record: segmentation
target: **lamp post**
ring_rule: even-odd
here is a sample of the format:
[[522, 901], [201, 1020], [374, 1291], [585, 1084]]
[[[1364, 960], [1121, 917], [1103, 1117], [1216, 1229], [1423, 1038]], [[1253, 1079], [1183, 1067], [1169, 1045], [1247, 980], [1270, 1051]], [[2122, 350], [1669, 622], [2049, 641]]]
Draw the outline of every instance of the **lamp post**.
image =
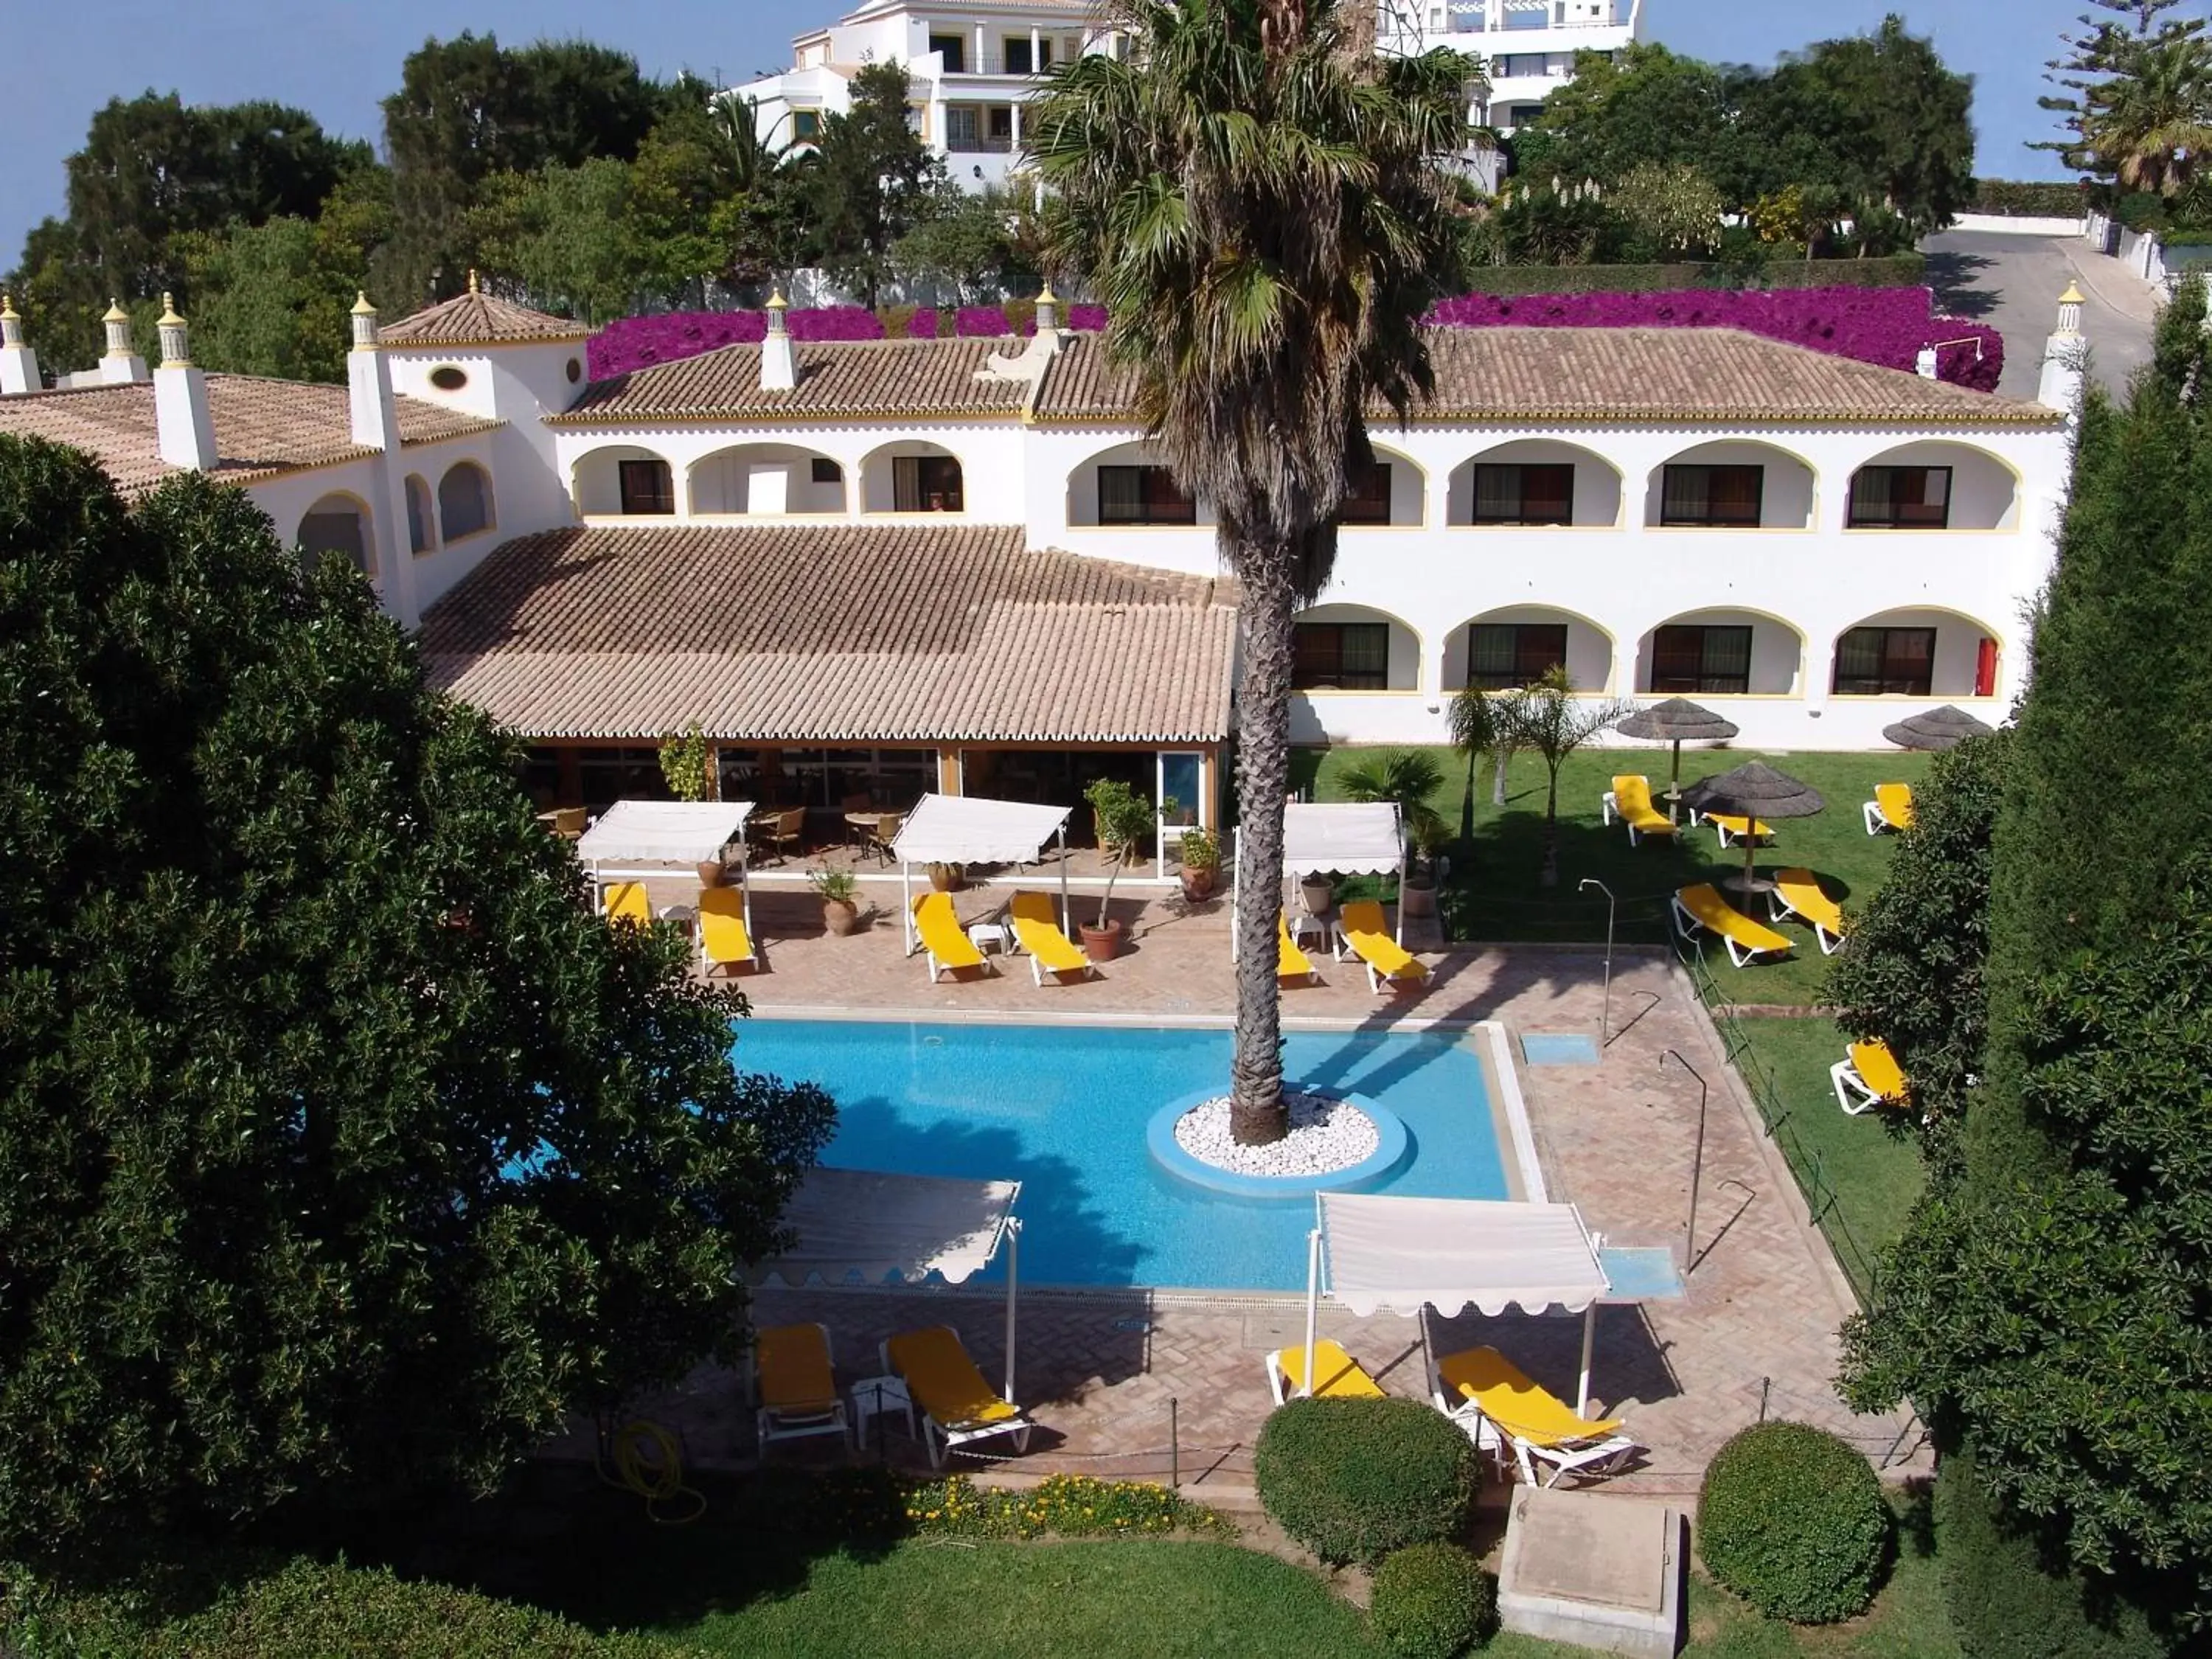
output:
[[1606, 947], [1601, 1028], [1602, 1049], [1610, 1044], [1609, 1018], [1610, 981], [1614, 939], [1615, 896], [1602, 880], [1594, 878], [1583, 878], [1578, 883], [1578, 892], [1595, 887], [1605, 894], [1608, 903], [1608, 919]]
[[1687, 1223], [1684, 1269], [1686, 1278], [1695, 1267], [1695, 1222], [1702, 1169], [1702, 1153], [1705, 1133], [1709, 1086], [1702, 1076], [1678, 1051], [1669, 1048], [1662, 1051], [1658, 1066], [1662, 1073], [1669, 1058], [1699, 1083], [1701, 1092]]

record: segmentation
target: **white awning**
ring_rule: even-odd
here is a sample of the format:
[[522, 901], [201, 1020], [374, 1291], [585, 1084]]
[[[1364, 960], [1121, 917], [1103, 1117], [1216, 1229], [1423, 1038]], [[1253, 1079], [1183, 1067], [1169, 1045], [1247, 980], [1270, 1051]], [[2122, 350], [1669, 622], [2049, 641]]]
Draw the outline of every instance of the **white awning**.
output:
[[1331, 1296], [1362, 1317], [1382, 1309], [1413, 1316], [1426, 1305], [1449, 1317], [1470, 1304], [1493, 1316], [1516, 1304], [1532, 1315], [1555, 1304], [1571, 1311], [1583, 1311], [1611, 1289], [1591, 1237], [1573, 1205], [1322, 1194], [1317, 1198]]
[[951, 1283], [963, 1283], [989, 1263], [1007, 1229], [1021, 1184], [818, 1167], [805, 1175], [782, 1219], [797, 1235], [793, 1249], [781, 1256], [757, 1264], [745, 1274], [749, 1282], [798, 1285], [809, 1282], [879, 1284], [892, 1277], [916, 1283], [934, 1271]]
[[742, 801], [686, 802], [625, 799], [616, 802], [576, 842], [577, 856], [586, 865], [692, 865], [715, 860], [726, 845], [740, 841], [753, 804]]
[[1286, 874], [1297, 878], [1314, 872], [1335, 872], [1346, 874], [1381, 874], [1400, 870], [1405, 852], [1397, 805], [1389, 803], [1288, 804], [1285, 810], [1284, 868]]
[[905, 820], [893, 843], [893, 852], [901, 863], [1012, 863], [1033, 860], [1061, 829], [1069, 813], [1066, 807], [931, 793], [923, 796]]

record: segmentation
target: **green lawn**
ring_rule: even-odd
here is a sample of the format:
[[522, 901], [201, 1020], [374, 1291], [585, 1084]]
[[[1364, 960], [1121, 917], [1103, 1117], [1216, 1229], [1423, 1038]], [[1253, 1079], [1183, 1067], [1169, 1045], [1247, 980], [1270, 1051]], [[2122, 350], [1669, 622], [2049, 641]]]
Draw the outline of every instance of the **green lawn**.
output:
[[[1602, 895], [1577, 891], [1578, 880], [1591, 876], [1607, 883], [1617, 899], [1619, 938], [1657, 944], [1668, 936], [1667, 898], [1674, 889], [1741, 869], [1741, 852], [1722, 853], [1709, 826], [1683, 831], [1675, 847], [1653, 839], [1632, 850], [1624, 828], [1602, 826], [1599, 799], [1616, 771], [1640, 771], [1664, 791], [1670, 751], [1643, 746], [1632, 750], [1588, 751], [1570, 757], [1560, 771], [1559, 885], [1548, 890], [1540, 886], [1546, 778], [1540, 758], [1519, 754], [1509, 767], [1507, 803], [1493, 807], [1487, 767], [1479, 781], [1475, 816], [1476, 858], [1471, 869], [1456, 870], [1445, 902], [1454, 936], [1479, 940], [1596, 940], [1604, 938], [1607, 909]], [[1808, 866], [1821, 876], [1831, 894], [1847, 906], [1863, 902], [1886, 872], [1893, 842], [1865, 836], [1860, 807], [1877, 781], [1917, 781], [1926, 770], [1926, 757], [1899, 752], [1770, 754], [1732, 750], [1685, 752], [1683, 783], [1760, 758], [1818, 789], [1829, 802], [1823, 814], [1776, 825], [1778, 838], [1758, 854], [1762, 866]], [[1790, 959], [1736, 969], [1716, 945], [1708, 957], [1724, 994], [1741, 1002], [1800, 1006], [1817, 1001], [1826, 963], [1808, 928], [1784, 924], [1801, 945]], [[1337, 778], [1369, 750], [1303, 749], [1293, 754], [1293, 783], [1322, 800], [1338, 799]], [[1455, 830], [1460, 820], [1465, 767], [1450, 750], [1437, 749], [1447, 781], [1433, 804]]]
[[1745, 1017], [1734, 1023], [1749, 1048], [1750, 1060], [1739, 1056], [1738, 1066], [1755, 1089], [1769, 1079], [1779, 1108], [1776, 1132], [1808, 1194], [1832, 1191], [1843, 1228], [1863, 1251], [1877, 1252], [1894, 1243], [1902, 1232], [1906, 1213], [1924, 1184], [1924, 1170], [1914, 1139], [1893, 1134], [1875, 1112], [1850, 1117], [1837, 1106], [1828, 1070], [1844, 1054], [1844, 1039], [1828, 1018]]

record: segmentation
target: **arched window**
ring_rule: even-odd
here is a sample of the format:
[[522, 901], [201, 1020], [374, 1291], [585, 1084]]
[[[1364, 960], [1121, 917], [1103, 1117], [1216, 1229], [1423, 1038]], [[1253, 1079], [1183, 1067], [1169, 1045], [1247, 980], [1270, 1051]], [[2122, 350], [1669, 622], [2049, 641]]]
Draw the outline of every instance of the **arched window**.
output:
[[426, 554], [435, 547], [434, 521], [428, 484], [420, 476], [410, 475], [404, 479], [404, 485], [410, 550], [416, 554]]
[[337, 492], [319, 499], [302, 518], [296, 538], [303, 566], [312, 572], [328, 552], [342, 553], [363, 574], [374, 575], [374, 545], [367, 511], [356, 498]]
[[438, 489], [439, 518], [444, 540], [449, 543], [482, 531], [495, 523], [490, 482], [482, 468], [471, 461], [459, 462], [442, 477]]

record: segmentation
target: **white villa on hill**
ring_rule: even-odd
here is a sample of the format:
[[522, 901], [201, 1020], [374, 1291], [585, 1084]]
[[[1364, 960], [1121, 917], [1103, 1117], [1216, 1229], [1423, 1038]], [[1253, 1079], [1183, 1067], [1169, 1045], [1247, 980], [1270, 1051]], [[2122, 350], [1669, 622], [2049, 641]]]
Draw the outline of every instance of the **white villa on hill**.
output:
[[[289, 541], [354, 556], [421, 644], [433, 677], [539, 745], [532, 783], [550, 801], [599, 803], [657, 787], [656, 740], [699, 723], [735, 787], [769, 778], [823, 807], [933, 788], [1071, 800], [1089, 775], [1118, 770], [1216, 821], [1232, 714], [1236, 586], [1219, 571], [1207, 504], [1182, 496], [1145, 441], [1101, 338], [1059, 331], [1045, 302], [1035, 339], [797, 343], [776, 325], [764, 345], [736, 345], [592, 384], [577, 326], [472, 291], [386, 328], [357, 307], [348, 389], [205, 374], [191, 365], [184, 320], [164, 318], [161, 367], [148, 372], [117, 313], [96, 387], [43, 392], [13, 311], [0, 311], [0, 432], [36, 433], [89, 450], [127, 490], [189, 467], [240, 483]], [[1406, 427], [1376, 417], [1376, 467], [1346, 511], [1335, 580], [1301, 623], [1294, 734], [1302, 744], [1438, 742], [1460, 686], [1514, 686], [1559, 662], [1585, 693], [1639, 698], [1686, 694], [1726, 712], [1747, 748], [1877, 749], [1882, 726], [1939, 702], [2002, 719], [2026, 668], [2025, 608], [2051, 568], [2076, 389], [2078, 305], [2063, 305], [2039, 403], [2019, 402], [1723, 330], [1474, 329], [1436, 335], [1437, 398]]]
[[[802, 147], [817, 137], [823, 116], [848, 110], [851, 76], [871, 63], [901, 63], [912, 78], [912, 119], [952, 177], [971, 190], [1005, 183], [1019, 165], [1024, 106], [1050, 68], [1085, 52], [1122, 53], [1127, 39], [1101, 26], [1092, 0], [867, 0], [837, 21], [795, 38], [791, 68], [728, 89], [728, 96], [753, 102], [760, 137], [773, 145]], [[1385, 51], [1414, 52], [1445, 46], [1482, 59], [1490, 84], [1474, 88], [1468, 118], [1506, 134], [1532, 118], [1553, 90], [1570, 79], [1577, 50], [1615, 52], [1644, 35], [1641, 0], [1381, 0], [1378, 42]], [[1486, 186], [1494, 182], [1494, 155], [1469, 153]]]

